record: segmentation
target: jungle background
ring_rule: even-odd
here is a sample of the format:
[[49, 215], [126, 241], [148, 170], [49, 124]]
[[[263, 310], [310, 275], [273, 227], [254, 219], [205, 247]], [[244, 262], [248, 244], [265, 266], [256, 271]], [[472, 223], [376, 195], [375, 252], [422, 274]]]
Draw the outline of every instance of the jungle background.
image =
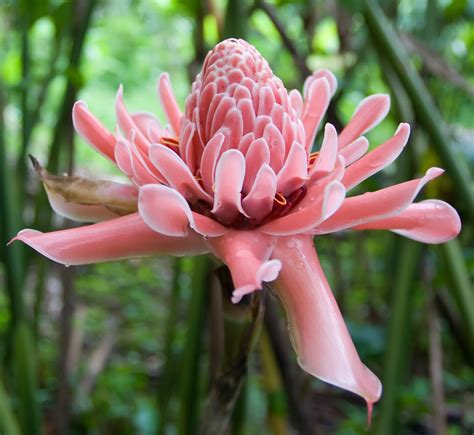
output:
[[301, 88], [304, 78], [317, 68], [331, 68], [340, 84], [327, 118], [339, 128], [347, 122], [358, 102], [369, 93], [390, 92], [393, 106], [387, 119], [368, 136], [373, 147], [392, 135], [400, 120], [411, 122], [413, 134], [402, 158], [364, 183], [363, 190], [373, 190], [407, 179], [433, 165], [447, 168], [447, 174], [424, 189], [423, 196], [444, 199], [459, 209], [464, 225], [460, 238], [442, 246], [424, 246], [386, 232], [349, 232], [319, 237], [316, 242], [326, 272], [362, 359], [384, 382], [384, 395], [375, 408], [371, 429], [366, 432], [366, 406], [360, 398], [312, 378], [299, 369], [286, 332], [285, 319], [272, 297], [267, 294], [265, 320], [259, 341], [246, 360], [249, 369], [229, 425], [231, 434], [469, 434], [474, 432], [474, 297], [471, 282], [474, 270], [472, 169], [474, 158], [474, 1], [468, 0], [337, 1], [231, 0], [0, 0], [0, 434], [197, 434], [212, 382], [219, 374], [228, 346], [222, 344], [223, 330], [231, 341], [221, 310], [228, 308], [218, 287], [201, 278], [217, 275], [208, 260], [159, 258], [67, 268], [57, 265], [18, 243], [5, 247], [18, 230], [26, 227], [46, 231], [75, 225], [53, 214], [27, 156], [32, 154], [53, 173], [70, 173], [100, 179], [120, 179], [120, 174], [72, 131], [71, 104], [81, 98], [112, 131], [115, 125], [113, 100], [121, 82], [129, 110], [149, 110], [164, 119], [156, 97], [156, 77], [167, 70], [181, 106], [208, 50], [220, 40], [229, 36], [243, 37], [256, 46], [288, 88]]

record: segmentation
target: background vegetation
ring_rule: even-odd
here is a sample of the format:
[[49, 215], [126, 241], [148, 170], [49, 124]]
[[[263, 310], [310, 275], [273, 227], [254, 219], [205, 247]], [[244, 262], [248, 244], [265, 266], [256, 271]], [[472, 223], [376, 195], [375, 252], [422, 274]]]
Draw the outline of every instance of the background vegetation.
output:
[[[327, 118], [338, 127], [346, 123], [358, 102], [367, 94], [389, 91], [394, 105], [389, 117], [368, 137], [374, 146], [392, 134], [401, 119], [411, 122], [414, 133], [402, 159], [363, 185], [368, 191], [406, 179], [433, 165], [447, 168], [447, 175], [427, 187], [425, 196], [446, 199], [460, 211], [465, 226], [459, 239], [441, 247], [427, 247], [387, 233], [348, 233], [319, 237], [316, 242], [323, 264], [362, 358], [382, 379], [385, 390], [369, 434], [466, 434], [474, 431], [474, 297], [470, 282], [474, 270], [472, 166], [474, 162], [474, 2], [466, 0], [334, 1], [196, 0], [0, 0], [0, 434], [194, 434], [212, 382], [228, 349], [221, 349], [221, 292], [208, 280], [209, 262], [203, 258], [178, 260], [163, 258], [70, 268], [58, 266], [17, 243], [6, 248], [7, 241], [22, 227], [50, 230], [74, 225], [51, 214], [43, 191], [28, 162], [27, 153], [35, 155], [53, 173], [67, 172], [102, 179], [120, 178], [118, 172], [74, 134], [70, 115], [73, 102], [82, 98], [108, 127], [114, 129], [114, 95], [120, 83], [124, 84], [126, 101], [131, 110], [148, 110], [163, 115], [154, 94], [158, 73], [169, 71], [179, 101], [183, 101], [208, 49], [226, 36], [242, 36], [257, 47], [289, 88], [301, 88], [304, 78], [315, 68], [328, 67], [336, 73], [340, 86]], [[361, 399], [305, 375], [297, 366], [284, 326], [284, 318], [269, 296], [262, 335], [248, 361], [248, 373], [231, 420], [231, 434], [293, 433], [352, 434], [365, 433], [366, 411]], [[225, 326], [227, 344], [235, 338], [235, 328]]]

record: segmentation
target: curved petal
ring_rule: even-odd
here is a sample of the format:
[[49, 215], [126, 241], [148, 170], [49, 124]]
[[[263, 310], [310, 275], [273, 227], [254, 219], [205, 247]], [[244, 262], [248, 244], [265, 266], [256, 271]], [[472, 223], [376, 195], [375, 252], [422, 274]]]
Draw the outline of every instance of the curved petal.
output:
[[336, 212], [343, 203], [345, 196], [345, 188], [339, 181], [334, 180], [317, 191], [312, 192], [313, 197], [307, 207], [274, 220], [258, 228], [260, 232], [267, 234], [285, 236], [310, 231]]
[[134, 183], [139, 186], [150, 183], [155, 183], [160, 181], [149, 169], [143, 162], [142, 158], [134, 148], [127, 142], [120, 140], [116, 142], [115, 151], [115, 159], [120, 170], [126, 175], [131, 178]]
[[245, 158], [246, 165], [245, 166], [245, 174], [243, 186], [244, 192], [249, 192], [253, 185], [257, 174], [261, 167], [265, 164], [269, 164], [270, 160], [270, 153], [268, 145], [265, 139], [259, 138], [252, 142], [248, 148]]
[[150, 147], [149, 156], [151, 161], [165, 178], [169, 185], [180, 192], [185, 198], [191, 202], [200, 199], [212, 204], [213, 199], [209, 194], [205, 192], [194, 177], [189, 169], [180, 157], [171, 149], [161, 144], [154, 144]]
[[373, 192], [369, 192], [364, 194], [348, 198], [334, 215], [320, 225], [316, 230], [317, 234], [327, 233], [341, 230], [397, 215], [408, 207], [425, 184], [429, 181], [441, 175], [444, 171], [439, 168], [431, 168], [426, 172], [425, 176]]
[[92, 147], [112, 161], [115, 162], [114, 151], [116, 140], [115, 136], [106, 129], [89, 111], [85, 102], [79, 101], [74, 104], [72, 114], [74, 128]]
[[116, 103], [115, 107], [116, 113], [116, 117], [121, 130], [122, 130], [126, 137], [132, 137], [132, 132], [133, 130], [135, 135], [134, 138], [139, 149], [146, 157], [150, 143], [150, 142], [140, 130], [135, 123], [132, 117], [127, 110], [124, 103], [123, 98], [123, 88], [120, 84], [116, 97]]
[[[153, 141], [149, 133], [153, 130], [153, 136], [157, 136], [159, 137], [163, 136], [164, 129], [161, 129], [160, 124], [157, 118], [154, 114], [148, 112], [142, 111], [140, 112], [132, 113], [131, 117], [138, 130], [150, 141]], [[157, 132], [158, 134], [154, 133]]]
[[181, 120], [182, 115], [173, 92], [170, 81], [168, 73], [162, 73], [159, 78], [158, 85], [158, 91], [159, 97], [167, 119], [172, 129], [176, 136], [179, 136], [180, 132], [180, 128]]
[[308, 91], [305, 100], [302, 119], [306, 135], [306, 149], [309, 155], [320, 123], [328, 108], [331, 97], [331, 91], [329, 81], [323, 77], [313, 80], [308, 88]]
[[308, 164], [306, 151], [304, 147], [296, 142], [294, 142], [291, 147], [289, 153], [283, 166], [279, 172], [277, 178], [277, 191], [282, 193], [284, 196], [288, 195], [303, 185], [307, 179], [308, 172], [307, 170]]
[[363, 99], [359, 104], [355, 110], [351, 120], [339, 135], [339, 148], [342, 149], [361, 135], [370, 130], [380, 123], [387, 116], [390, 106], [390, 97], [386, 94], [375, 94]]
[[273, 209], [275, 195], [277, 192], [277, 178], [273, 170], [268, 164], [263, 164], [255, 178], [255, 181], [250, 191], [242, 201], [243, 208], [250, 217], [259, 221], [265, 217]]
[[213, 185], [216, 165], [219, 158], [221, 154], [221, 149], [224, 142], [225, 137], [222, 133], [218, 133], [212, 137], [205, 147], [201, 158], [200, 171], [202, 179], [202, 184], [207, 193], [213, 196]]
[[340, 150], [339, 154], [344, 157], [346, 166], [348, 166], [352, 164], [358, 160], [365, 155], [369, 147], [369, 141], [363, 136], [361, 136], [341, 150]]
[[222, 154], [216, 166], [214, 186], [215, 186], [214, 206], [212, 212], [224, 223], [229, 224], [238, 216], [239, 212], [246, 215], [241, 203], [241, 194], [243, 182], [245, 174], [245, 159], [240, 151], [232, 149]]
[[225, 233], [227, 229], [215, 221], [200, 214], [193, 212], [183, 196], [175, 190], [164, 185], [150, 184], [141, 187], [139, 192], [138, 207], [140, 215], [146, 224], [156, 232], [170, 236], [177, 237], [183, 237], [188, 235], [188, 226], [198, 233], [208, 237], [214, 237], [219, 236]]
[[310, 84], [315, 80], [319, 78], [324, 78], [328, 81], [332, 98], [337, 90], [337, 80], [333, 73], [329, 69], [323, 68], [314, 71], [312, 75], [306, 78], [303, 87], [303, 92], [306, 98]]
[[43, 255], [52, 260], [65, 265], [80, 265], [165, 254], [178, 256], [187, 255], [198, 255], [208, 251], [201, 236], [191, 231], [187, 237], [171, 237], [156, 233], [145, 224], [137, 212], [130, 215], [117, 218], [109, 221], [67, 230], [45, 233], [29, 229], [22, 230], [12, 241], [18, 240], [25, 243]]
[[[348, 190], [355, 186], [392, 163], [400, 154], [403, 150], [408, 140], [410, 132], [410, 125], [402, 122], [393, 136], [388, 140], [354, 163], [346, 169], [345, 174], [342, 181]], [[348, 145], [342, 152], [349, 148], [352, 145]]]
[[335, 299], [323, 272], [310, 236], [293, 236], [279, 239], [270, 258], [281, 260], [282, 268], [276, 282], [277, 293], [285, 309], [294, 346], [298, 356], [298, 363], [304, 370], [326, 382], [353, 392], [363, 397], [366, 401], [370, 412], [373, 403], [379, 399], [382, 389], [380, 381], [360, 360]]
[[452, 206], [445, 202], [438, 200], [427, 200], [412, 204], [399, 214], [393, 217], [379, 220], [353, 227], [353, 229], [358, 230], [374, 229], [379, 230], [390, 230], [398, 234], [415, 240], [420, 242], [433, 244], [444, 243], [456, 237], [459, 233], [461, 229], [461, 221], [457, 212]]
[[280, 260], [269, 260], [273, 248], [276, 242], [276, 238], [268, 235], [262, 234], [257, 231], [246, 231], [230, 230], [224, 236], [208, 240], [207, 243], [213, 253], [225, 263], [230, 269], [235, 289], [233, 293], [232, 302], [237, 303], [246, 294], [262, 289], [262, 281], [266, 282], [273, 281], [277, 276], [281, 266]]
[[311, 178], [319, 177], [330, 172], [334, 169], [337, 160], [338, 152], [338, 143], [337, 132], [333, 124], [327, 123], [325, 127], [324, 136], [320, 151], [315, 163], [311, 168], [309, 172]]

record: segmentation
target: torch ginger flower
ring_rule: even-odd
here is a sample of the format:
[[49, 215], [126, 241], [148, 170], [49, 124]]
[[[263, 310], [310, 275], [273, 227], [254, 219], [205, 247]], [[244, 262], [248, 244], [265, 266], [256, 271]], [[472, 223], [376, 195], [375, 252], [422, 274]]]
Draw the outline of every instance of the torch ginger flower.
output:
[[167, 74], [159, 78], [158, 93], [170, 126], [163, 129], [153, 115], [146, 113], [129, 114], [124, 104], [121, 87], [116, 98], [116, 115], [121, 132], [109, 133], [81, 102], [75, 103], [72, 120], [78, 133], [98, 151], [114, 162], [131, 181], [131, 185], [51, 176], [37, 166], [53, 208], [69, 218], [98, 224], [44, 234], [34, 230], [23, 230], [16, 237], [52, 260], [68, 265], [78, 265], [159, 254], [190, 255], [211, 252], [229, 267], [234, 283], [233, 302], [262, 287], [262, 282], [275, 281], [276, 292], [286, 311], [293, 342], [301, 368], [318, 378], [362, 396], [370, 407], [380, 398], [381, 382], [360, 360], [319, 262], [313, 243], [313, 236], [348, 229], [386, 229], [424, 243], [442, 243], [456, 236], [460, 230], [460, 217], [449, 204], [438, 200], [412, 201], [426, 183], [442, 174], [442, 169], [430, 168], [423, 177], [373, 192], [345, 198], [348, 191], [395, 160], [408, 142], [410, 127], [402, 122], [393, 136], [369, 153], [369, 143], [363, 134], [378, 125], [389, 112], [389, 96], [380, 94], [371, 96], [361, 101], [348, 124], [339, 134], [331, 124], [326, 124], [319, 153], [310, 152], [317, 132], [337, 85], [335, 76], [327, 70], [316, 71], [304, 84], [303, 97], [297, 89], [288, 92], [256, 49], [243, 40], [229, 39], [219, 44], [207, 55], [202, 71], [196, 78], [182, 115], [172, 91]]

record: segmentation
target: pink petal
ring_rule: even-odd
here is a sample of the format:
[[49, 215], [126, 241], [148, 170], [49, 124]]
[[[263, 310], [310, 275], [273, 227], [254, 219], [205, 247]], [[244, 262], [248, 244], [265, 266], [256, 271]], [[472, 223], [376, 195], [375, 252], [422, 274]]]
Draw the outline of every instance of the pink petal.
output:
[[130, 177], [135, 184], [139, 186], [145, 184], [158, 182], [159, 180], [148, 168], [143, 162], [140, 155], [135, 149], [131, 147], [130, 143], [119, 140], [115, 147], [115, 159], [120, 170], [126, 175]]
[[338, 231], [385, 218], [395, 216], [408, 207], [425, 184], [429, 181], [441, 175], [444, 171], [439, 168], [430, 168], [422, 178], [409, 181], [376, 191], [363, 194], [346, 199], [338, 211], [330, 218], [324, 222], [317, 228], [316, 233], [326, 233]]
[[163, 185], [150, 184], [141, 187], [139, 193], [138, 208], [144, 222], [151, 228], [158, 233], [170, 236], [179, 237], [183, 237], [189, 235], [188, 226], [198, 233], [208, 237], [214, 237], [219, 236], [225, 233], [227, 229], [215, 221], [200, 214], [193, 212], [182, 195], [173, 189]]
[[243, 200], [242, 205], [248, 216], [257, 220], [258, 221], [265, 217], [273, 209], [275, 195], [277, 192], [277, 178], [274, 172], [268, 164], [263, 164], [257, 174], [253, 185], [249, 192]]
[[280, 192], [285, 196], [290, 194], [303, 185], [308, 178], [308, 174], [307, 167], [308, 167], [307, 154], [305, 148], [296, 142], [294, 142], [284, 164], [277, 177], [277, 191]]
[[254, 127], [256, 116], [255, 118], [255, 114], [252, 102], [250, 98], [245, 98], [237, 102], [237, 107], [240, 111], [242, 116], [243, 126], [243, 134], [246, 134], [252, 132]]
[[223, 153], [218, 162], [215, 173], [215, 180], [214, 184], [215, 188], [214, 205], [212, 211], [224, 224], [229, 224], [237, 217], [239, 213], [246, 214], [241, 205], [241, 194], [243, 182], [245, 174], [245, 160], [241, 152], [237, 150], [232, 149]]
[[258, 228], [262, 233], [281, 236], [296, 234], [308, 231], [316, 227], [337, 211], [343, 202], [345, 197], [345, 188], [339, 181], [335, 180], [325, 186], [321, 186], [318, 192], [316, 189], [306, 201], [310, 201], [307, 207], [274, 220]]
[[194, 177], [189, 169], [179, 156], [171, 149], [161, 144], [153, 144], [149, 150], [150, 159], [166, 180], [168, 184], [179, 192], [187, 200], [194, 203], [198, 198], [212, 204], [213, 199], [209, 194], [205, 192]]
[[131, 115], [131, 117], [138, 130], [150, 141], [152, 140], [149, 136], [150, 126], [153, 126], [156, 130], [156, 127], [160, 127], [159, 122], [155, 115], [147, 112], [136, 112]]
[[387, 116], [390, 106], [390, 97], [385, 94], [374, 94], [362, 100], [355, 110], [351, 120], [339, 135], [339, 148], [342, 149], [361, 135], [370, 130], [380, 123]]
[[187, 237], [171, 237], [156, 233], [145, 224], [137, 212], [135, 213], [108, 221], [82, 227], [48, 233], [43, 233], [29, 229], [21, 230], [13, 240], [20, 240], [51, 260], [67, 265], [80, 265], [163, 254], [174, 255], [197, 255], [207, 251], [201, 236], [191, 231]]
[[324, 78], [328, 81], [332, 98], [337, 90], [337, 80], [333, 73], [328, 69], [320, 69], [315, 71], [314, 71], [312, 75], [307, 78], [304, 83], [303, 92], [306, 98], [308, 91], [309, 87], [313, 81], [319, 78]]
[[218, 160], [221, 154], [221, 150], [224, 139], [224, 134], [218, 133], [212, 137], [212, 138], [207, 144], [202, 155], [200, 168], [202, 180], [203, 187], [209, 194], [213, 195], [213, 185], [215, 173], [215, 168]]
[[319, 155], [316, 160], [309, 173], [312, 178], [316, 178], [331, 172], [334, 168], [337, 160], [338, 152], [338, 139], [336, 130], [332, 124], [327, 123], [325, 127], [324, 136]]
[[353, 227], [354, 230], [376, 229], [390, 230], [403, 236], [425, 243], [437, 244], [446, 242], [456, 237], [459, 233], [461, 229], [461, 220], [456, 210], [450, 205], [445, 202], [438, 200], [426, 200], [419, 203], [412, 204], [396, 216]]
[[303, 109], [303, 99], [301, 94], [298, 90], [294, 89], [289, 92], [289, 97], [292, 108], [295, 110], [297, 116], [300, 117], [302, 113]]
[[115, 162], [114, 153], [114, 149], [116, 141], [115, 136], [111, 133], [88, 111], [86, 103], [82, 101], [79, 101], [74, 104], [72, 113], [74, 129], [95, 149], [112, 161]]
[[138, 128], [134, 121], [132, 117], [127, 110], [124, 104], [123, 99], [123, 88], [121, 84], [117, 92], [115, 109], [116, 111], [116, 117], [119, 125], [124, 134], [128, 137], [132, 134], [132, 130], [135, 131], [135, 137], [136, 143], [141, 152], [145, 155], [147, 155], [148, 148], [150, 144], [150, 142]]
[[276, 242], [276, 238], [262, 234], [257, 231], [245, 231], [229, 230], [224, 236], [207, 240], [208, 244], [212, 252], [226, 264], [230, 270], [235, 288], [232, 300], [235, 304], [246, 294], [262, 289], [262, 281], [266, 282], [273, 281], [277, 276], [281, 266], [280, 260], [269, 260], [273, 248]]
[[284, 160], [286, 152], [285, 148], [285, 144], [283, 136], [273, 123], [269, 123], [265, 128], [263, 133], [263, 137], [267, 142], [270, 153], [270, 165], [275, 172], [278, 172], [282, 167]]
[[363, 136], [361, 136], [341, 150], [340, 150], [339, 154], [344, 157], [346, 166], [348, 166], [352, 164], [358, 160], [365, 155], [369, 147], [369, 141]]
[[[398, 128], [395, 135], [346, 169], [344, 177], [342, 181], [348, 190], [355, 186], [375, 173], [381, 170], [390, 164], [400, 155], [408, 140], [410, 132], [410, 125], [402, 122]], [[349, 144], [344, 150], [350, 148]]]
[[246, 166], [246, 170], [245, 175], [243, 186], [244, 192], [249, 192], [253, 185], [257, 174], [263, 164], [268, 164], [270, 161], [270, 153], [266, 139], [260, 138], [253, 141], [249, 147], [245, 157]]
[[182, 115], [173, 92], [170, 81], [169, 76], [166, 72], [160, 75], [158, 83], [158, 92], [160, 100], [166, 116], [171, 127], [175, 135], [179, 137], [180, 133], [180, 129], [181, 119]]
[[326, 78], [318, 78], [312, 82], [309, 86], [303, 109], [302, 121], [304, 126], [306, 137], [306, 149], [309, 154], [315, 139], [316, 134], [320, 123], [327, 110], [331, 97], [330, 84]]
[[361, 362], [325, 276], [322, 270], [310, 236], [295, 236], [280, 238], [272, 253], [272, 258], [282, 261], [282, 268], [276, 282], [277, 292], [286, 312], [293, 344], [298, 355], [298, 363], [304, 370], [326, 382], [353, 392], [363, 397], [366, 401], [369, 407], [380, 398], [382, 390], [381, 384], [377, 377]]

